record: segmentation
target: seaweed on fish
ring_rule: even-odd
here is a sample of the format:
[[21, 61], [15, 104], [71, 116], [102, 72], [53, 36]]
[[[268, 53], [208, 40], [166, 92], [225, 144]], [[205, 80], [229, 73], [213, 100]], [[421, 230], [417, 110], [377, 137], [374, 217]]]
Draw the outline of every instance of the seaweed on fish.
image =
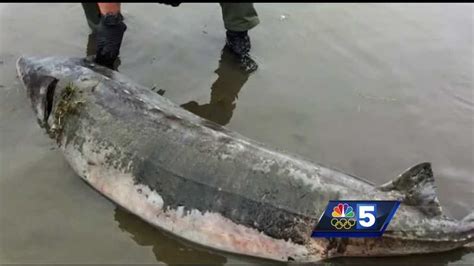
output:
[[59, 101], [55, 108], [53, 125], [49, 128], [48, 132], [50, 137], [56, 140], [56, 141], [60, 146], [60, 140], [63, 134], [65, 120], [71, 115], [73, 115], [77, 113], [79, 107], [84, 104], [84, 100], [78, 99], [77, 92], [81, 93], [81, 91], [70, 82], [62, 91], [59, 97]]

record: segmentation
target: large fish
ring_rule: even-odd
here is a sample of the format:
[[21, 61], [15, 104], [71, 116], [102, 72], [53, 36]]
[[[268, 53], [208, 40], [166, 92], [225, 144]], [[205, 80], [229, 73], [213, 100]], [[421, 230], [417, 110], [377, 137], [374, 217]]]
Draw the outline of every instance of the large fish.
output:
[[[447, 251], [472, 243], [474, 235], [474, 214], [460, 221], [443, 215], [438, 199], [430, 163], [417, 164], [383, 186], [377, 186], [363, 179], [313, 163], [297, 156], [270, 148], [193, 114], [147, 88], [135, 83], [119, 73], [94, 64], [85, 59], [54, 57], [21, 57], [17, 62], [18, 75], [26, 89], [39, 123], [58, 144], [68, 162], [79, 176], [106, 197], [147, 222], [174, 235], [213, 249], [251, 256], [283, 261], [314, 262], [329, 258], [344, 256], [388, 256]], [[329, 200], [401, 200], [401, 204], [382, 238], [312, 238], [311, 234]]]

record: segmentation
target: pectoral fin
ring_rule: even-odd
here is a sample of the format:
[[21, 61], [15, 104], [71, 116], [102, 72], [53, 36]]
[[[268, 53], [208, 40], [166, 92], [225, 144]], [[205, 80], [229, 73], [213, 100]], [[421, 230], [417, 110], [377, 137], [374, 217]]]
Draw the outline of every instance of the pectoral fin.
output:
[[431, 164], [427, 162], [413, 166], [393, 180], [379, 187], [380, 190], [385, 191], [397, 190], [404, 194], [403, 204], [415, 206], [424, 212], [427, 216], [436, 216], [442, 214], [442, 209], [439, 203], [439, 201], [436, 195], [436, 186], [434, 180]]

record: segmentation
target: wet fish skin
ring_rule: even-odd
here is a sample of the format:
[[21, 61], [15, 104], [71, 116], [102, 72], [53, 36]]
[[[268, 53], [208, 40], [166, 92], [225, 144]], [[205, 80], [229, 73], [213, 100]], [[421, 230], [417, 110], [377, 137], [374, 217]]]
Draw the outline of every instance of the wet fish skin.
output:
[[[135, 83], [119, 73], [94, 64], [83, 58], [47, 57], [21, 57], [17, 62], [17, 71], [26, 89], [40, 125], [57, 138], [61, 151], [77, 174], [102, 194], [149, 223], [178, 236], [211, 248], [246, 255], [284, 261], [314, 262], [337, 256], [388, 256], [445, 251], [461, 247], [473, 241], [474, 225], [472, 219], [458, 221], [443, 214], [437, 198], [430, 163], [423, 163], [409, 169], [393, 181], [379, 187], [365, 180], [306, 160], [296, 155], [278, 151], [195, 115], [148, 89]], [[383, 238], [351, 239], [311, 239], [311, 233], [329, 200], [403, 200]], [[66, 88], [73, 89], [73, 96], [66, 105], [63, 99]], [[70, 111], [60, 116], [64, 106]]]

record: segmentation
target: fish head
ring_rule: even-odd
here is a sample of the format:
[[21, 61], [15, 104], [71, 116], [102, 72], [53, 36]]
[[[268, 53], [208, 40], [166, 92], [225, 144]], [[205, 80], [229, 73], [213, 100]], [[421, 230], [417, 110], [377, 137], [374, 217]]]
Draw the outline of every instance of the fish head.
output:
[[65, 88], [67, 84], [75, 80], [83, 71], [76, 71], [84, 69], [77, 61], [81, 59], [77, 59], [54, 57], [28, 57], [22, 56], [17, 61], [16, 65], [18, 76], [26, 90], [27, 94], [40, 125], [43, 126], [47, 123], [48, 118], [53, 106], [54, 95], [58, 93]]

